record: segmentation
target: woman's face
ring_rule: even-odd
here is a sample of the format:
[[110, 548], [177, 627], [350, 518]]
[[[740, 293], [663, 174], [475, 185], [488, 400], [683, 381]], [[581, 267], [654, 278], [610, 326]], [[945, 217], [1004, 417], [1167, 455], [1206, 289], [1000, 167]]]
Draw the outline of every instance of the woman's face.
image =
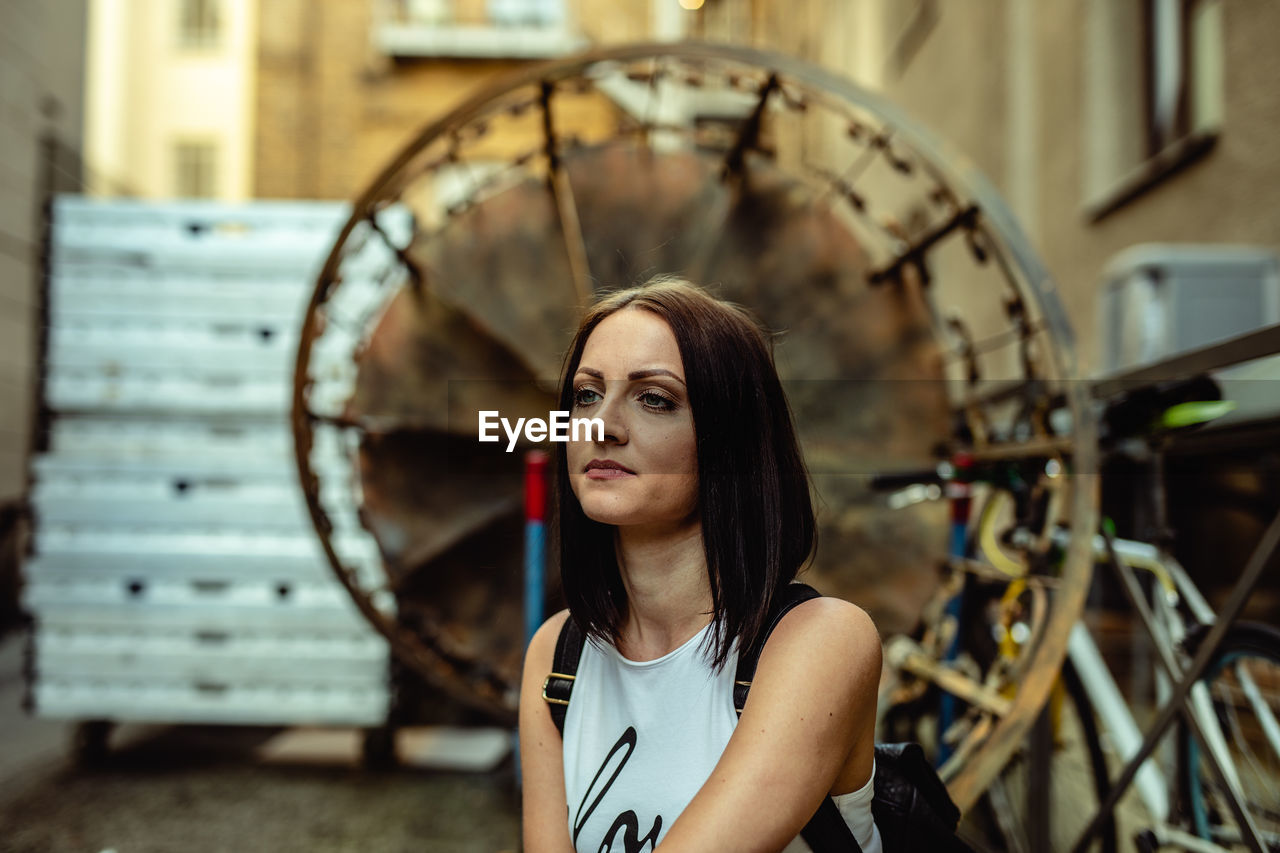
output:
[[648, 310], [630, 306], [606, 317], [590, 334], [572, 382], [574, 418], [600, 418], [604, 424], [604, 440], [593, 430], [589, 440], [568, 443], [566, 452], [570, 483], [586, 515], [597, 522], [621, 526], [680, 527], [696, 519], [698, 483], [694, 426], [678, 344], [666, 320]]

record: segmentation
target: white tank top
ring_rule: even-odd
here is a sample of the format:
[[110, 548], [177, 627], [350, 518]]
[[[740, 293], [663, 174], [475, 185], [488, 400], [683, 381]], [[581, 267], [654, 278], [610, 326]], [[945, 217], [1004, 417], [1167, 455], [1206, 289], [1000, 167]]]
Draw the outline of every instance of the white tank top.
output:
[[[610, 645], [585, 642], [564, 725], [563, 759], [570, 836], [577, 853], [646, 853], [654, 848], [713, 771], [737, 723], [732, 694], [736, 663], [736, 650], [720, 673], [714, 673], [700, 644], [709, 639], [710, 624], [680, 647], [654, 661], [629, 661]], [[833, 798], [864, 853], [881, 853], [881, 841], [870, 812], [875, 768], [870, 779], [861, 789]], [[812, 853], [808, 845], [799, 835], [785, 847], [783, 853]]]

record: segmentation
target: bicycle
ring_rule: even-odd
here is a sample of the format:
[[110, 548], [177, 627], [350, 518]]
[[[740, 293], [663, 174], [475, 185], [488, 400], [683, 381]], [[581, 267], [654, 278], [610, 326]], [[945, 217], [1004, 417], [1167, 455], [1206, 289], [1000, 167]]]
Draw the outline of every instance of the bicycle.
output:
[[[1149, 824], [1136, 839], [1142, 850], [1173, 843], [1195, 850], [1218, 850], [1245, 837], [1241, 829], [1256, 813], [1263, 825], [1250, 827], [1250, 845], [1280, 846], [1276, 823], [1280, 815], [1274, 780], [1280, 779], [1280, 729], [1268, 690], [1280, 686], [1280, 633], [1265, 625], [1237, 624], [1224, 634], [1200, 680], [1190, 689], [1191, 709], [1178, 734], [1177, 786], [1170, 786], [1158, 766], [1148, 759], [1132, 774], [1150, 814]], [[919, 644], [890, 643], [889, 658], [898, 668], [963, 699], [987, 699], [973, 688], [1000, 682], [1010, 668], [1016, 669], [1019, 647], [1031, 640], [1036, 624], [1037, 594], [1024, 606], [1029, 581], [1048, 567], [1031, 563], [1046, 540], [1060, 552], [1066, 543], [1066, 529], [1045, 524], [1046, 511], [1031, 498], [1035, 487], [1025, 476], [1034, 465], [1025, 460], [968, 472], [968, 480], [990, 488], [969, 541], [981, 550], [982, 561], [954, 548], [949, 567], [953, 576], [926, 614], [926, 631]], [[1177, 561], [1151, 544], [1116, 537], [1106, 528], [1092, 540], [1095, 560], [1114, 567], [1126, 593], [1151, 632], [1170, 683], [1189, 668], [1216, 617]], [[1096, 801], [1115, 806], [1101, 733], [1115, 743], [1120, 758], [1129, 763], [1145, 745], [1132, 715], [1088, 632], [1079, 622], [1071, 632], [1062, 682], [1081, 724]], [[1026, 755], [1015, 757], [986, 792], [990, 811], [1008, 849], [1021, 849], [1032, 832], [1014, 821], [1019, 812], [1006, 790], [1008, 781], [1018, 781]], [[940, 498], [939, 482], [953, 481], [964, 466], [951, 463], [925, 475], [881, 477], [878, 486], [901, 486], [927, 498]], [[939, 741], [957, 738], [956, 729], [981, 724], [981, 714], [1000, 710], [978, 700], [965, 715], [936, 733]], [[959, 634], [956, 613], [978, 614], [963, 653], [944, 665], [945, 650]], [[1106, 850], [1115, 849], [1115, 818], [1102, 814], [1088, 826]], [[1013, 498], [1015, 520], [1001, 538], [994, 533], [1001, 502]], [[1198, 420], [1184, 402], [1165, 411], [1161, 421], [1167, 425]], [[1132, 574], [1134, 568], [1150, 573], [1156, 582], [1144, 589]], [[983, 649], [981, 626], [995, 629], [996, 644]], [[1062, 463], [1052, 458], [1040, 461], [1045, 476], [1057, 473]], [[1210, 780], [1204, 769], [1214, 763], [1221, 769], [1221, 780]], [[943, 751], [942, 776], [963, 756], [947, 758]], [[940, 603], [953, 596], [969, 603], [958, 608]], [[1096, 716], [1103, 725], [1102, 733], [1092, 724]], [[907, 703], [898, 702], [889, 719]], [[1012, 556], [1001, 545], [1013, 546]]]
[[[1044, 617], [1056, 580], [1047, 564], [1034, 574], [991, 546], [995, 520], [1011, 507], [1025, 530], [1039, 524], [1051, 531], [1066, 497], [1059, 484], [1045, 485], [1060, 478], [1062, 468], [1039, 463], [1041, 477], [1031, 474], [1036, 465], [1023, 461], [976, 467], [965, 456], [941, 464], [937, 471], [879, 477], [873, 484], [881, 488], [907, 484], [891, 504], [914, 498], [927, 500], [978, 501], [972, 525], [954, 522], [952, 554], [944, 567], [946, 578], [924, 613], [922, 634], [917, 641], [895, 636], [886, 645], [886, 657], [903, 682], [885, 685], [881, 702], [888, 739], [915, 738], [934, 745], [957, 744], [957, 750], [936, 749], [940, 776], [949, 780], [961, 769], [984, 730], [1009, 710], [1009, 697], [1031, 661], [1028, 652], [1043, 640]], [[1029, 807], [1017, 801], [1018, 791], [1036, 788], [1025, 777], [1029, 769], [1028, 754], [1020, 750], [990, 784], [978, 806], [989, 833], [968, 822], [966, 840], [979, 849], [997, 844], [1012, 850], [1025, 850], [1033, 833], [1025, 818]], [[1075, 725], [1064, 721], [1054, 727], [1057, 741], [1086, 763], [1071, 774], [1082, 781], [1095, 806], [1106, 796], [1106, 763], [1096, 732], [1087, 731], [1083, 741]], [[1094, 718], [1089, 700], [1069, 660], [1052, 704], [1060, 721], [1064, 714], [1089, 726]], [[961, 705], [949, 722], [939, 694], [956, 696]], [[1104, 833], [1104, 849], [1115, 850], [1113, 829]], [[969, 552], [976, 547], [990, 558], [978, 559]], [[960, 476], [966, 484], [957, 489]]]

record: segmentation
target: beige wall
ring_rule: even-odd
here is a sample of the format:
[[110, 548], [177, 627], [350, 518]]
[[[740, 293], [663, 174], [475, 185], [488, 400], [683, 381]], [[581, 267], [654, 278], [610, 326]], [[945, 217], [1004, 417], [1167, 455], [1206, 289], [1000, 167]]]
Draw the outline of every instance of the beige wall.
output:
[[86, 128], [86, 151], [91, 162], [136, 194], [146, 197], [172, 197], [176, 192], [175, 146], [182, 140], [210, 142], [217, 147], [214, 198], [241, 199], [250, 195], [252, 170], [253, 98], [257, 11], [257, 0], [222, 0], [223, 39], [215, 48], [193, 50], [179, 45], [178, 0], [139, 3], [128, 0], [90, 0]]
[[256, 103], [257, 123], [254, 191], [260, 197], [348, 199], [361, 189], [386, 163], [420, 124], [440, 113], [480, 82], [515, 66], [511, 63], [488, 60], [446, 61], [419, 60], [399, 67], [371, 51], [372, 4], [347, 0], [276, 0], [261, 19]]
[[84, 0], [10, 0], [0, 5], [0, 148], [5, 154], [0, 160], [0, 505], [24, 493], [34, 387], [37, 333], [37, 282], [40, 240], [38, 210], [43, 178], [39, 145], [40, 136], [51, 132], [72, 149], [80, 146], [85, 25]]
[[1086, 198], [1084, 152], [1079, 125], [1087, 53], [1081, 43], [1055, 36], [1055, 27], [1077, 34], [1082, 22], [1063, 9], [1045, 10], [1037, 28], [1042, 81], [1039, 94], [1046, 106], [1039, 120], [1041, 193], [1040, 206], [1042, 248], [1049, 267], [1057, 275], [1089, 356], [1095, 356], [1094, 298], [1103, 266], [1113, 254], [1140, 241], [1262, 244], [1280, 250], [1280, 206], [1277, 202], [1280, 174], [1275, 134], [1280, 127], [1280, 59], [1269, 45], [1270, 34], [1280, 29], [1280, 6], [1265, 0], [1235, 0], [1222, 4], [1225, 67], [1223, 124], [1215, 148], [1206, 156], [1094, 224], [1087, 221], [1083, 208]]

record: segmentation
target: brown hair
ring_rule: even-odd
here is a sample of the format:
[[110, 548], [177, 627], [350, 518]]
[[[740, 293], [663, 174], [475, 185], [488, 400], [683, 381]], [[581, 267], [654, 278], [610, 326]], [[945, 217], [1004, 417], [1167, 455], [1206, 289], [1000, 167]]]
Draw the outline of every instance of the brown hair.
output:
[[[724, 667], [735, 638], [741, 651], [753, 648], [761, 637], [773, 600], [814, 551], [816, 527], [807, 474], [793, 427], [792, 415], [773, 361], [771, 338], [743, 307], [718, 299], [678, 277], [662, 277], [605, 296], [587, 312], [566, 354], [559, 393], [559, 409], [573, 409], [573, 380], [589, 335], [605, 317], [629, 307], [652, 311], [670, 324], [683, 362], [696, 439], [698, 478], [698, 506], [713, 606], [712, 650], [714, 667]], [[589, 635], [616, 644], [626, 609], [626, 598], [613, 547], [613, 527], [587, 518], [572, 491], [563, 448], [556, 457], [553, 533], [566, 600], [573, 617]]]

